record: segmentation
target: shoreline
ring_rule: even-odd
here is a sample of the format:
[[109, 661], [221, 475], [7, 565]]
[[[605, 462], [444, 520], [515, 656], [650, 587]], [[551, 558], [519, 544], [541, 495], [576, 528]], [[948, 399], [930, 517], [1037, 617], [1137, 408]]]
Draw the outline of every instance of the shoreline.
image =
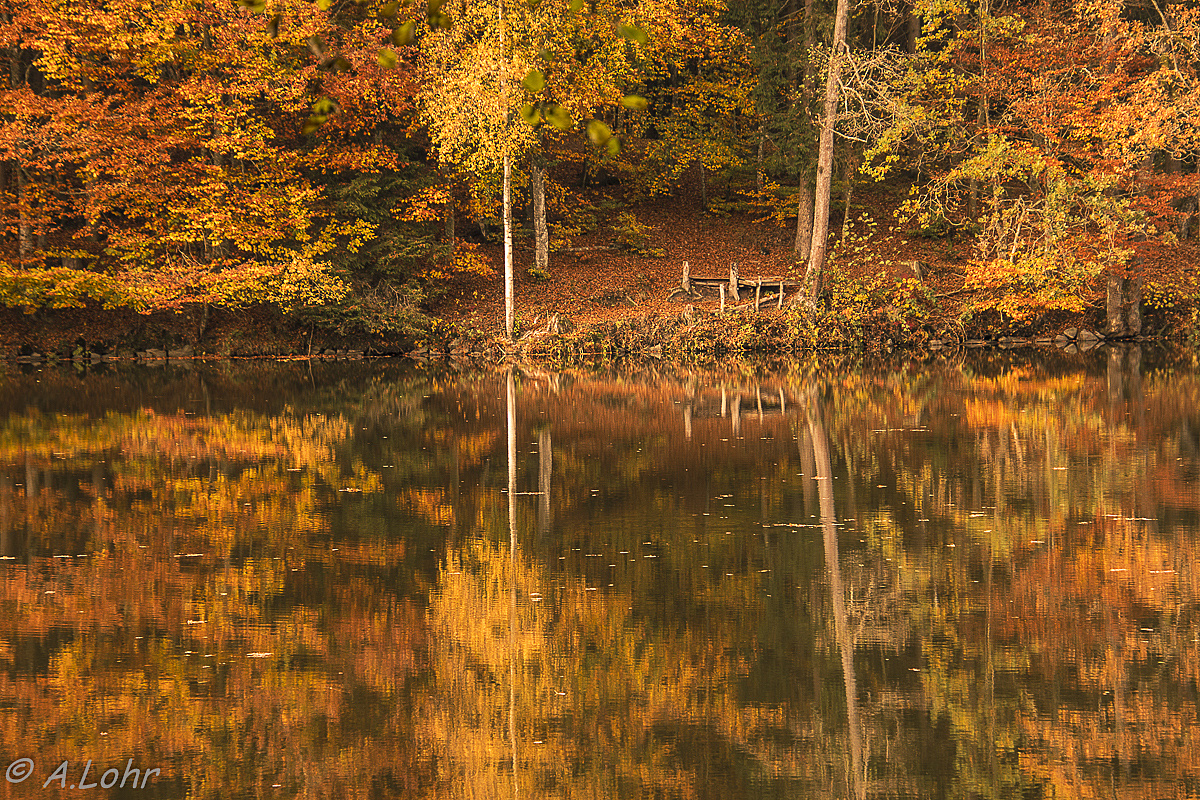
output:
[[1183, 329], [1167, 336], [1151, 331], [1137, 336], [1107, 337], [1087, 320], [1063, 319], [1014, 331], [964, 330], [947, 332], [900, 317], [847, 320], [827, 311], [814, 321], [794, 307], [757, 313], [702, 311], [688, 305], [679, 316], [630, 316], [577, 328], [557, 316], [513, 341], [433, 318], [428, 332], [369, 336], [344, 334], [310, 325], [305, 329], [272, 309], [214, 310], [204, 329], [195, 326], [197, 311], [144, 317], [100, 310], [68, 309], [17, 318], [13, 309], [0, 309], [1, 362], [16, 364], [85, 363], [90, 365], [248, 359], [299, 360], [353, 360], [378, 357], [457, 358], [566, 364], [618, 357], [699, 360], [732, 356], [775, 356], [817, 352], [852, 352], [877, 356], [981, 350], [1013, 350], [1037, 347], [1071, 353], [1117, 344], [1186, 344], [1195, 332]]

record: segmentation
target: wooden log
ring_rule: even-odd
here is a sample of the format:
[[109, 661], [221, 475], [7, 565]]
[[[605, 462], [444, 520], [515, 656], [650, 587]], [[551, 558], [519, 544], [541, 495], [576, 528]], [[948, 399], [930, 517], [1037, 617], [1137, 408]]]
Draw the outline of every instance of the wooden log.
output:
[[726, 306], [726, 288], [724, 284], [721, 284], [719, 288], [720, 290], [720, 309], [723, 314]]
[[762, 285], [761, 282], [756, 282], [755, 289], [755, 307], [757, 311], [760, 305]]
[[738, 285], [739, 283], [737, 262], [731, 262], [730, 269], [729, 285], [731, 296], [733, 302], [739, 302], [740, 300]]
[[682, 287], [686, 292], [690, 293], [692, 289], [690, 271], [690, 266], [688, 261], [684, 261], [682, 269]]
[[777, 298], [777, 309], [781, 309], [783, 300], [784, 288], [784, 282], [781, 280], [779, 283], [779, 292]]

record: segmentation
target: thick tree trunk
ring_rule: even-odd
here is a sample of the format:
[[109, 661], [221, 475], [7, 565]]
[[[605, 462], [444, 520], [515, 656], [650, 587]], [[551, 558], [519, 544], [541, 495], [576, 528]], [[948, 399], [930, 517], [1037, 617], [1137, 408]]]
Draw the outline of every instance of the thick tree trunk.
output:
[[535, 237], [535, 268], [543, 272], [548, 272], [550, 264], [548, 230], [546, 216], [545, 187], [545, 169], [536, 164], [531, 167], [531, 187], [533, 218], [533, 225]]
[[1126, 332], [1123, 311], [1123, 287], [1124, 279], [1110, 272], [1107, 282], [1106, 314], [1107, 320], [1107, 336], [1124, 336]]
[[915, 12], [914, 6], [909, 5], [906, 10], [906, 51], [911, 54], [915, 54], [917, 49], [917, 43], [920, 37], [922, 24], [920, 18]]
[[1136, 336], [1140, 334], [1142, 329], [1142, 320], [1140, 307], [1143, 293], [1143, 281], [1141, 277], [1126, 279], [1125, 285], [1126, 329], [1129, 335]]
[[813, 191], [806, 178], [802, 178], [801, 182], [794, 250], [795, 255], [798, 260], [807, 260], [811, 253], [813, 218]]
[[834, 32], [820, 135], [817, 165], [817, 177], [814, 201], [812, 247], [805, 279], [806, 303], [810, 311], [815, 311], [819, 284], [825, 263], [828, 246], [828, 232], [832, 183], [832, 167], [834, 151], [834, 130], [840, 87], [840, 78], [848, 15], [849, 0], [837, 0]]

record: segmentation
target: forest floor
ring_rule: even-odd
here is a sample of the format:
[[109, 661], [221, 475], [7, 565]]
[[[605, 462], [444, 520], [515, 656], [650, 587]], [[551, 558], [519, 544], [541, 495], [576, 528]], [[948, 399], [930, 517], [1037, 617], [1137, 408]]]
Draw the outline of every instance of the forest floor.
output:
[[[698, 311], [716, 311], [721, 303], [714, 292], [699, 299], [668, 299], [681, 284], [683, 262], [689, 262], [692, 277], [728, 277], [731, 262], [738, 263], [740, 278], [777, 277], [800, 282], [804, 268], [794, 260], [795, 216], [781, 222], [759, 214], [734, 211], [725, 215], [701, 211], [699, 199], [692, 192], [680, 197], [659, 198], [624, 208], [649, 228], [649, 246], [666, 252], [659, 258], [616, 249], [597, 249], [610, 246], [614, 235], [607, 224], [571, 240], [570, 250], [552, 253], [548, 281], [531, 276], [534, 259], [531, 236], [518, 236], [514, 249], [514, 304], [519, 330], [531, 330], [543, 325], [552, 314], [567, 318], [580, 329], [605, 322], [652, 316], [678, 317], [689, 302]], [[889, 270], [899, 278], [913, 276], [909, 262], [918, 261], [929, 266], [926, 282], [935, 295], [952, 295], [963, 286], [962, 264], [970, 255], [970, 243], [953, 238], [931, 239], [908, 233], [896, 220], [896, 212], [907, 193], [885, 184], [854, 192], [848, 239], [863, 239], [866, 247], [845, 268], [854, 278]], [[504, 334], [503, 254], [500, 246], [490, 245], [479, 249], [494, 267], [494, 275], [461, 280], [431, 309], [434, 316], [496, 337]], [[844, 213], [839, 206], [830, 222], [836, 238], [840, 237]], [[862, 217], [865, 213], [875, 227], [871, 237]], [[956, 316], [958, 310], [950, 303], [943, 312]], [[608, 198], [597, 194], [592, 201], [602, 205]]]

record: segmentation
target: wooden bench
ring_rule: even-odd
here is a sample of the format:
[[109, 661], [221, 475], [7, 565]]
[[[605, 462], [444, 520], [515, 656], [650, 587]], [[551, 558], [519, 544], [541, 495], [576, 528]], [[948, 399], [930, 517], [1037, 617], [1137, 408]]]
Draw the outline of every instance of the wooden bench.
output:
[[[748, 292], [752, 287], [754, 291], [753, 307], [757, 310], [762, 307], [764, 287], [768, 292], [775, 290], [777, 308], [782, 308], [783, 296], [788, 289], [799, 289], [803, 285], [799, 282], [776, 276], [745, 278], [739, 277], [738, 262], [731, 262], [728, 277], [701, 277], [691, 275], [689, 263], [683, 262], [681, 286], [672, 295], [685, 294], [694, 296], [701, 290], [716, 290], [721, 296], [721, 311], [725, 310], [727, 293], [734, 303], [740, 302], [743, 291]], [[767, 301], [772, 297], [768, 294]]]

